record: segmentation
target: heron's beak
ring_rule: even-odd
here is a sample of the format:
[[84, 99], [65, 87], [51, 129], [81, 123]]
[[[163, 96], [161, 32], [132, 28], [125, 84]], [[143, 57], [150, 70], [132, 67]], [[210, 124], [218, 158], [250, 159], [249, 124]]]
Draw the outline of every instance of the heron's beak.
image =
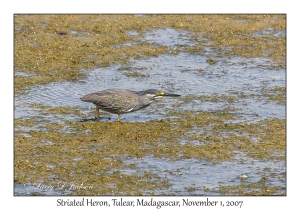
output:
[[163, 97], [164, 96], [169, 97], [177, 97], [181, 96], [181, 95], [169, 93], [164, 93]]

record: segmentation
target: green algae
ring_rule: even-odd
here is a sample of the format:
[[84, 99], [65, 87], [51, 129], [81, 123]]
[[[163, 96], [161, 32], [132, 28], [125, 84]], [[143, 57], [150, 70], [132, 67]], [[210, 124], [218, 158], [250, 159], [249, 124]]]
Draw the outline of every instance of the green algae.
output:
[[140, 77], [141, 78], [150, 77], [150, 75], [149, 74], [145, 74], [137, 72], [138, 71], [135, 71], [131, 72], [127, 72], [125, 75], [128, 77]]
[[[173, 161], [180, 159], [202, 159], [217, 164], [223, 161], [233, 160], [236, 154], [242, 153], [256, 159], [264, 159], [285, 158], [285, 120], [280, 120], [276, 118], [268, 120], [262, 120], [256, 123], [248, 124], [241, 124], [229, 123], [228, 120], [239, 119], [232, 114], [223, 111], [214, 113], [186, 111], [184, 112], [173, 112], [174, 116], [181, 116], [177, 118], [160, 120], [153, 120], [145, 123], [139, 122], [103, 122], [99, 123], [89, 121], [84, 123], [68, 121], [64, 124], [55, 123], [44, 126], [44, 130], [30, 130], [30, 138], [15, 133], [15, 183], [34, 182], [41, 180], [45, 183], [54, 184], [59, 180], [66, 181], [71, 180], [78, 183], [83, 182], [87, 185], [93, 185], [94, 189], [79, 189], [72, 192], [76, 195], [104, 195], [108, 194], [123, 195], [142, 195], [146, 192], [150, 192], [156, 189], [168, 188], [171, 184], [158, 174], [152, 174], [146, 171], [139, 175], [132, 175], [124, 174], [120, 170], [128, 168], [135, 169], [135, 164], [128, 165], [123, 162], [122, 157], [139, 158], [150, 156], [157, 158], [163, 158]], [[33, 128], [38, 121], [29, 120], [15, 120], [16, 127], [27, 126]], [[68, 133], [58, 131], [67, 127], [73, 128], [73, 132]], [[186, 139], [186, 143], [181, 143], [181, 139]], [[190, 134], [191, 131], [200, 133]], [[192, 143], [196, 141], [201, 144]], [[60, 108], [55, 110], [60, 112]]]
[[[130, 58], [139, 59], [167, 53], [174, 54], [181, 52], [201, 53], [203, 46], [203, 39], [207, 40], [210, 46], [217, 50], [213, 54], [219, 57], [238, 55], [244, 57], [268, 57], [274, 60], [275, 68], [285, 66], [285, 36], [274, 36], [277, 30], [286, 30], [286, 15], [149, 15], [141, 17], [130, 15], [19, 15], [14, 17], [14, 69], [27, 73], [33, 73], [33, 76], [15, 76], [14, 87], [16, 93], [26, 93], [32, 85], [45, 84], [58, 81], [75, 81], [85, 76], [83, 69], [88, 70], [100, 67], [106, 67], [111, 64], [127, 65]], [[161, 45], [153, 45], [146, 43], [139, 43], [135, 45], [118, 47], [122, 44], [139, 41], [144, 35], [146, 31], [160, 28], [173, 28], [177, 30], [186, 30], [192, 33], [191, 40], [201, 43], [195, 46], [179, 47], [175, 50]], [[274, 30], [269, 34], [261, 35], [257, 34], [268, 27]], [[215, 63], [210, 52], [207, 62], [211, 64]], [[126, 31], [139, 31], [138, 35], [132, 36]]]
[[281, 186], [269, 186], [267, 182], [268, 178], [268, 176], [264, 175], [262, 175], [260, 180], [256, 182], [252, 183], [243, 183], [243, 182], [239, 185], [220, 185], [219, 192], [225, 195], [252, 196], [268, 196], [273, 195], [284, 196], [286, 195], [285, 190], [285, 188]]

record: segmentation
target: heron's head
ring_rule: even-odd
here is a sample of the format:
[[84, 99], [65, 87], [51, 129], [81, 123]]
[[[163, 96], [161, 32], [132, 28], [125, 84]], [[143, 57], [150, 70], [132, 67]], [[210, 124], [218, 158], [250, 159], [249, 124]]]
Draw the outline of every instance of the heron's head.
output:
[[154, 89], [150, 89], [143, 91], [142, 91], [138, 93], [142, 96], [146, 96], [151, 99], [154, 99], [166, 97], [178, 97], [181, 95], [175, 94], [167, 93], [163, 91], [161, 91]]

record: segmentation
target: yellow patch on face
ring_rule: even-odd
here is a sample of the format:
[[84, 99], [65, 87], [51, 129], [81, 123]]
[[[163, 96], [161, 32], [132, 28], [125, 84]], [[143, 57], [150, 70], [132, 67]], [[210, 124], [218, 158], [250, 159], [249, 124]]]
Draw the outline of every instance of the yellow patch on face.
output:
[[158, 92], [157, 95], [159, 97], [164, 97], [164, 92]]

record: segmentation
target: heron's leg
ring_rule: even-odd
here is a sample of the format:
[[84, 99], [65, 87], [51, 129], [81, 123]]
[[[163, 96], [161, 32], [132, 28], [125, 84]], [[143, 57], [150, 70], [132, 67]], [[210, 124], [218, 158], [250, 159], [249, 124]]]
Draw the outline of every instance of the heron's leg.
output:
[[117, 122], [121, 122], [121, 116], [123, 115], [119, 114], [118, 117]]
[[99, 121], [100, 121], [99, 107], [97, 105], [96, 107], [96, 111], [95, 109], [96, 113], [96, 120]]

